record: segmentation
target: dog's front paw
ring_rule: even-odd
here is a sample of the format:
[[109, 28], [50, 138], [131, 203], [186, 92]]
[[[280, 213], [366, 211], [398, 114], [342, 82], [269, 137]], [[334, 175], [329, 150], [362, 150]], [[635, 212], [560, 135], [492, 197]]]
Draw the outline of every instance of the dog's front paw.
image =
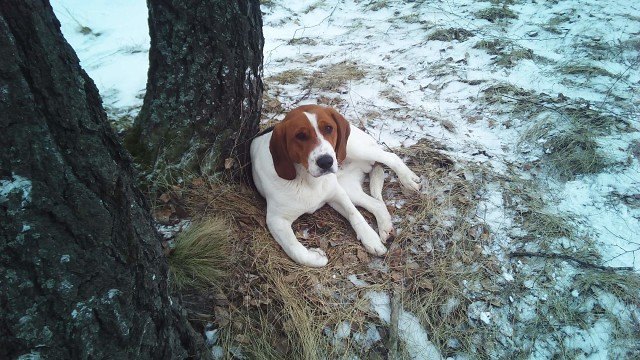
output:
[[327, 265], [328, 259], [325, 253], [322, 249], [316, 248], [310, 248], [305, 259], [304, 260], [303, 265], [314, 267], [323, 267]]
[[418, 192], [420, 191], [420, 177], [415, 174], [414, 172], [407, 168], [406, 172], [402, 174], [399, 174], [399, 179], [405, 188]]
[[395, 236], [395, 230], [392, 223], [387, 224], [389, 225], [379, 225], [379, 233], [380, 239], [382, 242], [386, 242], [390, 237]]
[[370, 254], [379, 256], [383, 255], [388, 251], [384, 245], [380, 240], [380, 239], [373, 229], [369, 228], [360, 238], [361, 242], [365, 248]]

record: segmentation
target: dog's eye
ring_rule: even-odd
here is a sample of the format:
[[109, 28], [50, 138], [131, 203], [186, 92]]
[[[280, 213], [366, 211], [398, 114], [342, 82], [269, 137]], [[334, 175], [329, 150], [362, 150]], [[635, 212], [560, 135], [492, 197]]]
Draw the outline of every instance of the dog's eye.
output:
[[328, 134], [330, 134], [332, 132], [333, 128], [332, 126], [328, 125], [327, 124], [324, 128], [324, 132]]
[[301, 132], [296, 134], [296, 138], [303, 141], [306, 140], [307, 140], [307, 135], [305, 133]]

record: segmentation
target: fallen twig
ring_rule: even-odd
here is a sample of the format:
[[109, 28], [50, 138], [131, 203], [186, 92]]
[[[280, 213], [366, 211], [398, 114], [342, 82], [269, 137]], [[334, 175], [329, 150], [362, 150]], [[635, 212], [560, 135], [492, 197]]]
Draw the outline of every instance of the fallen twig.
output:
[[400, 294], [396, 288], [392, 294], [390, 304], [390, 328], [388, 348], [389, 350], [389, 354], [388, 358], [394, 360], [399, 359], [398, 352], [398, 328], [400, 308], [401, 303]]
[[538, 257], [554, 259], [562, 259], [571, 261], [577, 263], [579, 266], [587, 268], [594, 268], [606, 271], [632, 271], [635, 269], [632, 267], [612, 267], [599, 265], [587, 262], [565, 254], [545, 253], [519, 252], [513, 252], [508, 255], [511, 257]]

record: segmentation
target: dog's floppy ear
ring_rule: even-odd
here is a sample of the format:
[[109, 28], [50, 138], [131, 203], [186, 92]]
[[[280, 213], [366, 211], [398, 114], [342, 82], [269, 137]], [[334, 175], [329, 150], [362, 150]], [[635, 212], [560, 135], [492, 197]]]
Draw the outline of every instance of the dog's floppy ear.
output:
[[296, 170], [287, 150], [286, 137], [286, 128], [281, 122], [274, 127], [270, 141], [269, 149], [272, 156], [274, 166], [277, 174], [282, 178], [288, 180], [293, 180], [296, 176]]
[[337, 125], [337, 130], [336, 155], [339, 164], [345, 159], [346, 155], [346, 151], [348, 138], [350, 134], [350, 125], [348, 121], [339, 113], [333, 108], [329, 108], [330, 113]]

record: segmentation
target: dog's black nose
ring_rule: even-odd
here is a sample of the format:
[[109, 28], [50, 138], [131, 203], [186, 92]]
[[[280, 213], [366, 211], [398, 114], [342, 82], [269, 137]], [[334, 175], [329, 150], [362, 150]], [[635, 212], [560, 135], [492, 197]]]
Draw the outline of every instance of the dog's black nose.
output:
[[316, 161], [317, 164], [321, 169], [326, 170], [331, 168], [333, 164], [333, 158], [329, 155], [323, 155], [319, 157], [318, 157]]

